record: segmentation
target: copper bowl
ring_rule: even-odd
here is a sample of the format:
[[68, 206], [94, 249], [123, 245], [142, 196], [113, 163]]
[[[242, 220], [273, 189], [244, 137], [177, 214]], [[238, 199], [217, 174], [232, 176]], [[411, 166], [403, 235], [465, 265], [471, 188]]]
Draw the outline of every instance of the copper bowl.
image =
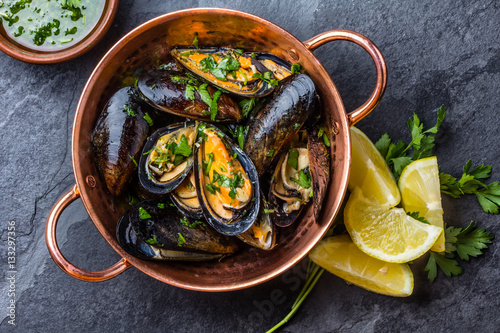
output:
[[88, 51], [97, 44], [107, 31], [111, 25], [117, 10], [119, 0], [106, 0], [102, 14], [100, 19], [92, 31], [84, 38], [79, 42], [64, 49], [53, 51], [38, 51], [35, 49], [29, 48], [16, 42], [15, 40], [8, 36], [4, 29], [0, 26], [0, 51], [14, 58], [28, 63], [39, 64], [49, 64], [63, 62], [77, 57]]
[[[345, 30], [327, 31], [303, 43], [275, 24], [254, 15], [234, 10], [215, 8], [199, 8], [174, 12], [153, 19], [130, 32], [111, 48], [96, 67], [89, 79], [80, 98], [75, 117], [72, 136], [72, 158], [76, 184], [54, 206], [47, 220], [46, 231], [46, 241], [51, 255], [60, 268], [71, 276], [87, 281], [102, 281], [115, 276], [132, 266], [163, 282], [183, 288], [202, 291], [227, 291], [241, 289], [259, 284], [279, 275], [301, 260], [324, 235], [337, 214], [346, 191], [351, 157], [349, 128], [374, 108], [384, 92], [387, 74], [384, 59], [374, 44], [359, 34]], [[314, 81], [322, 99], [327, 123], [331, 129], [331, 180], [320, 220], [314, 221], [311, 208], [305, 212], [301, 221], [295, 223], [295, 227], [281, 229], [281, 237], [276, 248], [268, 252], [252, 249], [248, 249], [221, 261], [194, 262], [157, 262], [140, 260], [126, 253], [117, 242], [115, 231], [118, 219], [127, 209], [127, 205], [109, 194], [100, 178], [91, 154], [90, 135], [104, 105], [112, 93], [116, 91], [123, 73], [131, 73], [140, 67], [146, 68], [166, 55], [173, 45], [191, 45], [195, 31], [200, 41], [209, 41], [213, 45], [222, 45], [254, 50], [266, 50], [284, 58], [293, 63], [299, 62]], [[328, 73], [311, 51], [331, 40], [348, 40], [362, 46], [374, 60], [377, 72], [376, 86], [368, 101], [355, 111], [346, 114], [341, 98]], [[109, 244], [122, 258], [117, 264], [103, 271], [91, 272], [76, 267], [67, 261], [58, 249], [55, 232], [58, 219], [65, 207], [79, 196], [96, 227]]]

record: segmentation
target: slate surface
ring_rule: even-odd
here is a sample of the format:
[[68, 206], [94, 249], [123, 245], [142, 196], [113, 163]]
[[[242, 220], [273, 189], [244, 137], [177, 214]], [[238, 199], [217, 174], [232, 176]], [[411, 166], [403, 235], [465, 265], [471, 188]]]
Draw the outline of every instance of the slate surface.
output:
[[[46, 217], [55, 201], [73, 185], [70, 145], [72, 122], [78, 98], [91, 71], [109, 47], [134, 27], [160, 14], [189, 7], [216, 6], [243, 10], [269, 19], [303, 40], [330, 29], [350, 29], [366, 35], [376, 43], [386, 58], [389, 74], [387, 90], [381, 103], [372, 114], [358, 124], [373, 140], [387, 131], [393, 138], [410, 139], [405, 122], [415, 111], [429, 127], [435, 122], [435, 110], [443, 104], [448, 110], [436, 151], [442, 171], [459, 176], [467, 159], [493, 165], [492, 180], [500, 180], [500, 112], [500, 30], [498, 24], [500, 9], [497, 1], [315, 1], [203, 1], [121, 0], [115, 21], [107, 35], [93, 50], [77, 59], [62, 64], [43, 66], [25, 64], [0, 53], [0, 171], [1, 252], [0, 331], [39, 332], [171, 332], [262, 332], [271, 327], [287, 314], [303, 282], [303, 267], [299, 265], [292, 272], [257, 287], [232, 293], [206, 294], [183, 290], [161, 283], [135, 269], [130, 269], [119, 277], [100, 283], [86, 283], [67, 276], [54, 264], [47, 251], [43, 235]], [[441, 274], [433, 285], [426, 281], [424, 273], [416, 272], [417, 287], [413, 296], [403, 299], [380, 296], [349, 285], [337, 277], [325, 273], [300, 310], [284, 330], [291, 332], [329, 332], [444, 331], [467, 332], [477, 329], [490, 333], [499, 329], [500, 277], [498, 245], [492, 244], [484, 256], [462, 265], [465, 272], [461, 277], [448, 278]], [[95, 229], [80, 201], [64, 211], [58, 232], [58, 239], [63, 252], [72, 263], [87, 269], [102, 270], [120, 259]], [[371, 59], [358, 47], [344, 41], [324, 46], [316, 53], [332, 76], [343, 98], [347, 110], [352, 110], [365, 101], [375, 81]], [[445, 223], [463, 227], [475, 218], [478, 225], [498, 234], [500, 230], [498, 215], [486, 215], [473, 197], [457, 200], [444, 196]], [[8, 324], [7, 241], [7, 221], [15, 221], [17, 234], [16, 327]]]

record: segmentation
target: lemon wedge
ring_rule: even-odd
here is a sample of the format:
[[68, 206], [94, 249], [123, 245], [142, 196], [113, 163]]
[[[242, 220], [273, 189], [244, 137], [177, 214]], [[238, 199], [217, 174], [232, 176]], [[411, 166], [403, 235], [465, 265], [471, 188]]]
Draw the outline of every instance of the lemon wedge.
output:
[[386, 295], [403, 297], [408, 296], [412, 293], [414, 285], [413, 275], [408, 264], [401, 264], [389, 263], [370, 257], [356, 247], [347, 234], [324, 239], [317, 244], [309, 254], [309, 258], [318, 265], [324, 268], [331, 273], [351, 283], [367, 290]]
[[355, 188], [349, 198], [344, 211], [344, 223], [354, 243], [364, 252], [373, 257], [387, 262], [402, 263], [411, 261], [421, 256], [431, 248], [443, 231], [441, 227], [423, 223], [411, 217], [401, 208], [383, 206], [365, 197], [360, 188]]
[[[441, 203], [441, 195], [438, 164], [435, 156], [415, 161], [408, 165], [403, 171], [399, 180], [399, 187], [402, 198], [402, 205], [406, 212], [419, 212], [419, 216], [423, 216], [430, 224], [440, 227], [443, 231], [443, 211]], [[430, 250], [437, 252], [443, 252], [445, 249], [444, 231]]]
[[348, 186], [349, 190], [353, 191], [355, 187], [360, 187], [365, 195], [373, 201], [377, 201], [381, 205], [389, 207], [395, 206], [401, 201], [401, 196], [393, 175], [379, 151], [367, 136], [361, 131], [354, 127], [350, 128], [351, 137], [352, 157], [350, 175]]

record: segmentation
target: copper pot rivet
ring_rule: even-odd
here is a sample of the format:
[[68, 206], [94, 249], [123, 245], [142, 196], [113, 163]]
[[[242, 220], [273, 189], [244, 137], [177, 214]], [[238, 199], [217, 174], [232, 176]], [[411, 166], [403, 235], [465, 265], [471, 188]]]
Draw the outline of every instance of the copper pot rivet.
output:
[[296, 50], [294, 49], [290, 49], [289, 52], [288, 52], [291, 59], [291, 60], [296, 61], [300, 60], [299, 59], [299, 55], [298, 55]]
[[340, 126], [338, 122], [336, 120], [333, 124], [332, 129], [332, 131], [334, 135], [338, 135], [340, 131], [339, 130]]
[[95, 178], [92, 175], [88, 175], [86, 178], [86, 183], [92, 188], [93, 188], [96, 186], [96, 182]]

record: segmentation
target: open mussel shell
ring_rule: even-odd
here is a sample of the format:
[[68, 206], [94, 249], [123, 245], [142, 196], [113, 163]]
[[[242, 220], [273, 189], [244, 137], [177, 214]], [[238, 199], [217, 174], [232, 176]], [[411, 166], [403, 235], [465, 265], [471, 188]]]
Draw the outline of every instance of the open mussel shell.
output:
[[[250, 55], [233, 49], [225, 48], [193, 49], [185, 48], [176, 48], [171, 51], [172, 56], [177, 60], [188, 70], [199, 77], [208, 82], [231, 93], [245, 97], [262, 97], [268, 95], [273, 91], [274, 87], [260, 78], [253, 77], [254, 74], [264, 75], [269, 70]], [[271, 74], [270, 79], [275, 79]]]
[[291, 75], [292, 75], [291, 68], [291, 64], [287, 61], [273, 54], [264, 52], [255, 52], [254, 55], [256, 60], [257, 60], [269, 70], [273, 73], [274, 77], [279, 80], [282, 80]]
[[[212, 121], [211, 116], [211, 100], [217, 92], [216, 89], [196, 79], [191, 75], [187, 75], [187, 73], [165, 70], [151, 70], [140, 75], [137, 85], [143, 99], [150, 105], [159, 110], [182, 117], [199, 120]], [[241, 111], [237, 103], [227, 94], [218, 92], [219, 96], [214, 104], [217, 109], [217, 112], [213, 121], [218, 122], [237, 122], [241, 117]], [[205, 99], [203, 99], [200, 91], [204, 92]]]
[[238, 250], [238, 246], [234, 240], [218, 233], [203, 222], [190, 219], [181, 214], [176, 208], [157, 200], [147, 200], [137, 204], [121, 217], [117, 227], [117, 237], [120, 244], [128, 253], [141, 259], [162, 260], [206, 260], [220, 258], [225, 255], [232, 254]]
[[182, 181], [180, 185], [175, 188], [170, 194], [171, 199], [175, 206], [184, 214], [189, 217], [196, 219], [203, 219], [203, 214], [200, 203], [198, 199], [195, 182], [194, 171], [192, 168], [187, 177]]
[[272, 97], [267, 103], [258, 113], [255, 118], [249, 125], [244, 150], [253, 161], [259, 174], [262, 175], [272, 168], [289, 145], [291, 141], [308, 118], [312, 111], [318, 108], [319, 104], [319, 100], [314, 83], [307, 75], [301, 74], [295, 74], [282, 81]]
[[136, 88], [132, 87], [126, 87], [119, 90], [109, 99], [96, 124], [92, 134], [91, 143], [94, 159], [110, 193], [116, 196], [121, 194], [132, 177], [136, 168], [136, 162], [139, 158], [144, 143], [150, 130], [146, 115], [151, 108], [139, 99]]
[[273, 249], [276, 244], [276, 231], [274, 226], [271, 221], [269, 208], [262, 192], [261, 194], [261, 204], [258, 217], [250, 229], [243, 233], [236, 236], [241, 240], [246, 243], [254, 247], [264, 250], [269, 250]]
[[251, 227], [257, 218], [260, 205], [260, 196], [259, 181], [256, 169], [249, 157], [236, 145], [230, 141], [224, 133], [217, 128], [207, 124], [201, 124], [199, 134], [201, 140], [194, 166], [197, 192], [204, 216], [208, 223], [221, 233], [228, 235], [237, 235], [243, 233]]
[[[324, 199], [329, 181], [329, 154], [322, 137], [318, 137], [318, 130], [316, 128], [306, 132], [302, 131], [298, 133], [298, 137], [303, 137], [303, 140], [294, 140], [291, 147], [281, 157], [276, 167], [270, 187], [269, 197], [269, 204], [272, 211], [271, 216], [272, 222], [278, 226], [283, 227], [291, 225], [297, 218], [300, 214], [304, 206], [307, 205], [312, 197], [314, 214], [315, 218], [319, 217], [322, 203]], [[308, 146], [303, 146], [306, 141]]]
[[170, 192], [176, 188], [186, 177], [191, 169], [193, 164], [196, 149], [195, 144], [197, 133], [197, 122], [181, 123], [173, 124], [158, 130], [150, 136], [144, 146], [142, 155], [139, 162], [139, 182], [144, 189], [154, 195], [162, 195]]

